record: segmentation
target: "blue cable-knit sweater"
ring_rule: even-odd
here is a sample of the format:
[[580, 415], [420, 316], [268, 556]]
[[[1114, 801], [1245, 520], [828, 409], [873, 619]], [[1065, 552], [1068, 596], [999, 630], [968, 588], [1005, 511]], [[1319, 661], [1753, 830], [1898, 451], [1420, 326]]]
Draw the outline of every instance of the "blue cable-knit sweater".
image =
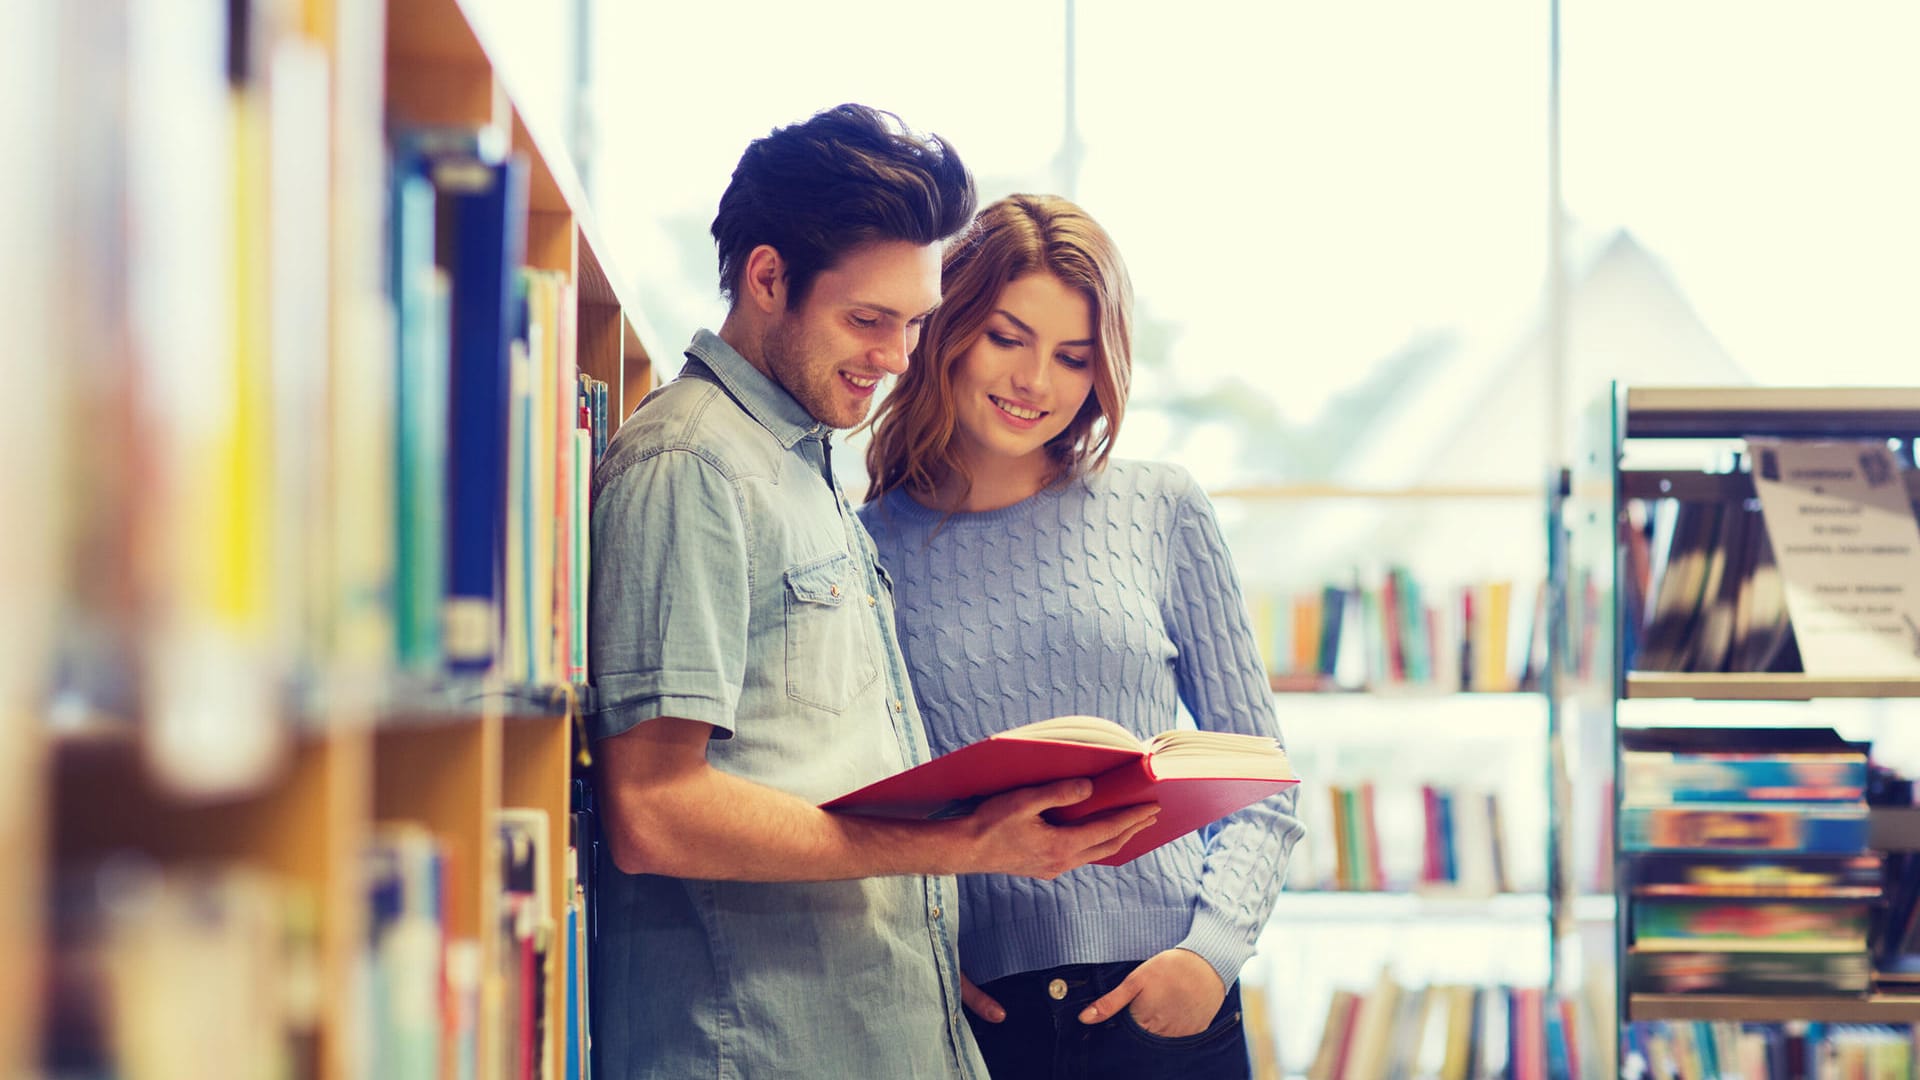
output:
[[[1051, 488], [1006, 509], [942, 516], [898, 490], [860, 510], [893, 581], [902, 644], [933, 753], [945, 753], [1011, 727], [1060, 715], [1089, 714], [1108, 718], [1144, 737], [1178, 725], [1181, 705], [1200, 728], [1279, 736], [1270, 692], [1231, 560], [1207, 498], [1184, 469], [1164, 464], [1115, 460], [1098, 473]], [[1293, 814], [1294, 788], [1119, 867], [1087, 866], [1048, 882], [991, 873], [961, 877], [961, 967], [976, 983], [1061, 964], [1142, 960], [1172, 946], [1186, 947], [1209, 961], [1226, 985], [1232, 985], [1268, 918], [1301, 827]]]

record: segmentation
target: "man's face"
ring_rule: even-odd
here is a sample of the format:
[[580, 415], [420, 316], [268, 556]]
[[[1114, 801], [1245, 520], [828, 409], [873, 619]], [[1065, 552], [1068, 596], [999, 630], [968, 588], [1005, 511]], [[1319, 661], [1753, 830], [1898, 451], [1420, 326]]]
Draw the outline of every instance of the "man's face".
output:
[[881, 380], [904, 372], [925, 321], [940, 299], [940, 247], [901, 241], [881, 241], [859, 247], [845, 254], [837, 265], [818, 274], [804, 303], [788, 306], [761, 342], [761, 354], [770, 375], [819, 421], [842, 430], [864, 422]]

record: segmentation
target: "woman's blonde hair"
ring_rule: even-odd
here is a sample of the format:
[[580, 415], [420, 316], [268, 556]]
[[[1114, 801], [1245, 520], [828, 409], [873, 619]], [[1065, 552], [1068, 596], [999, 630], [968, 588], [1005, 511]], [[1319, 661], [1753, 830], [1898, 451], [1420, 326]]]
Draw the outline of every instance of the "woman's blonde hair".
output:
[[1124, 264], [1108, 233], [1076, 204], [1052, 195], [1013, 195], [987, 206], [951, 243], [942, 262], [942, 304], [928, 322], [906, 372], [876, 410], [866, 461], [870, 478], [869, 501], [901, 486], [928, 493], [957, 476], [962, 497], [972, 481], [954, 446], [956, 417], [951, 371], [982, 334], [1006, 285], [1029, 274], [1046, 273], [1087, 297], [1093, 311], [1095, 343], [1092, 392], [1069, 426], [1045, 447], [1053, 466], [1048, 485], [1103, 467], [1121, 423], [1130, 386], [1132, 287]]

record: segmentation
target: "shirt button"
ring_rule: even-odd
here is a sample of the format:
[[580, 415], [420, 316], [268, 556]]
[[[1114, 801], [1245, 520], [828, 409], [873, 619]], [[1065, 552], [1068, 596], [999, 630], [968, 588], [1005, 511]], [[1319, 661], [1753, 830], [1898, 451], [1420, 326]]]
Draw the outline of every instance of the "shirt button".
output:
[[830, 587], [830, 596], [837, 598], [840, 596], [841, 592], [839, 586], [835, 585]]
[[930, 908], [929, 913], [930, 917], [937, 920], [941, 917], [942, 912], [940, 907], [935, 906]]
[[901, 712], [903, 708], [901, 701], [896, 700], [891, 703], [892, 710], [897, 713]]
[[1048, 985], [1047, 990], [1050, 997], [1056, 1001], [1063, 1000], [1067, 993], [1068, 988], [1066, 982], [1060, 978], [1054, 978]]
[[877, 605], [877, 597], [870, 595], [866, 597], [869, 607]]

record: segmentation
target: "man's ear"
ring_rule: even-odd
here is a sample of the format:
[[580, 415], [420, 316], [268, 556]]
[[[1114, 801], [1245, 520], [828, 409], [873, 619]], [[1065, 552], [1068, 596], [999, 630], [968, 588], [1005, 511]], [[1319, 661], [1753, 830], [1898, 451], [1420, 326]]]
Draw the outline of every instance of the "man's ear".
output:
[[756, 247], [749, 253], [742, 272], [742, 297], [765, 314], [776, 317], [785, 311], [787, 293], [787, 278], [784, 260], [776, 249], [770, 245], [763, 244]]

